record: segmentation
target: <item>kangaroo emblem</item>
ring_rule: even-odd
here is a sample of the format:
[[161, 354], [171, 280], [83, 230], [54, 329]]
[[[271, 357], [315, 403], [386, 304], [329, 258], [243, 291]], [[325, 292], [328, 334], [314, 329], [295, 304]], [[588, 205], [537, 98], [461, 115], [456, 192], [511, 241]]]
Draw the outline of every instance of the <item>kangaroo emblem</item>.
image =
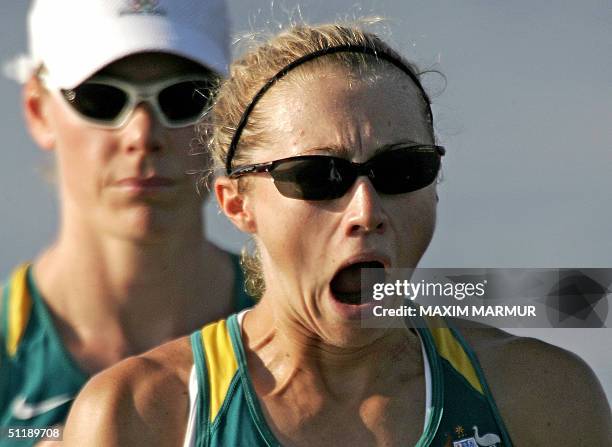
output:
[[476, 442], [479, 446], [486, 447], [494, 447], [501, 443], [501, 439], [495, 434], [491, 433], [485, 434], [481, 437], [479, 434], [477, 426], [473, 426], [474, 434], [474, 438]]

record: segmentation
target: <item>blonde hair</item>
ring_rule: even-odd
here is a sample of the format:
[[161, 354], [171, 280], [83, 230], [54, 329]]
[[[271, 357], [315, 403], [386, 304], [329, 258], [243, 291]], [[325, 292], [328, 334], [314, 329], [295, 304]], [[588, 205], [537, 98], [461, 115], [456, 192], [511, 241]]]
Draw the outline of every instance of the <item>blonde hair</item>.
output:
[[[399, 62], [416, 77], [420, 74], [416, 66], [406, 61], [375, 34], [364, 30], [360, 25], [326, 24], [317, 26], [295, 25], [256, 47], [231, 64], [229, 78], [222, 83], [208, 114], [197, 126], [201, 143], [206, 144], [213, 159], [213, 170], [224, 169], [232, 140], [245, 112], [261, 88], [287, 66], [302, 57], [334, 47], [345, 46], [363, 47], [374, 53], [384, 53]], [[269, 137], [265, 132], [269, 128], [265, 114], [265, 106], [260, 101], [251, 112], [239, 138], [233, 160], [239, 165], [249, 161], [249, 154], [265, 146]], [[304, 73], [319, 67], [327, 67], [334, 64], [346, 67], [351, 73], [357, 71], [359, 75], [369, 74], [386, 62], [371, 55], [357, 52], [339, 52], [314, 59], [295, 69], [296, 73]], [[251, 255], [245, 247], [242, 252], [242, 265], [247, 278], [247, 292], [256, 297], [261, 297], [265, 288], [259, 254], [256, 248]], [[431, 117], [426, 109], [429, 99], [419, 84], [423, 97], [424, 113], [428, 114], [427, 119], [431, 126]], [[239, 189], [244, 190], [245, 186], [239, 182]], [[291, 77], [296, 78], [292, 70]]]

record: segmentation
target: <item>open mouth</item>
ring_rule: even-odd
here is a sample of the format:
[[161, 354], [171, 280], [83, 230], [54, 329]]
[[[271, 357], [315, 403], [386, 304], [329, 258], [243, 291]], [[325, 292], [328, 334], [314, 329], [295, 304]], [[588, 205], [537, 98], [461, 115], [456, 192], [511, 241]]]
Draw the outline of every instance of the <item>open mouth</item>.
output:
[[[354, 305], [358, 305], [366, 303], [371, 300], [371, 296], [372, 284], [376, 282], [384, 282], [384, 266], [382, 262], [376, 261], [369, 261], [352, 264], [338, 271], [331, 281], [330, 286], [332, 294], [334, 299], [344, 304]], [[370, 269], [365, 272], [362, 285], [362, 269]]]

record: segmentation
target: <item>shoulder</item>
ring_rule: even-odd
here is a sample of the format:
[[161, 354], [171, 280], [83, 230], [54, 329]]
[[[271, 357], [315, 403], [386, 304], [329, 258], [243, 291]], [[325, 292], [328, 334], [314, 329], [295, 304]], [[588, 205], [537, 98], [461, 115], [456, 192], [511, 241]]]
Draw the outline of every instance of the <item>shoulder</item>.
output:
[[566, 350], [533, 338], [515, 336], [493, 328], [462, 329], [468, 342], [476, 352], [500, 412], [516, 445], [610, 445], [612, 433], [612, 425], [609, 405], [600, 383], [592, 370], [580, 357]]
[[193, 361], [188, 337], [184, 337], [139, 356], [129, 358], [93, 377], [84, 388], [74, 403], [68, 418], [64, 439], [65, 445], [117, 446], [122, 445], [176, 445], [178, 440], [183, 438], [187, 420], [187, 413], [189, 405], [188, 386], [189, 375]]

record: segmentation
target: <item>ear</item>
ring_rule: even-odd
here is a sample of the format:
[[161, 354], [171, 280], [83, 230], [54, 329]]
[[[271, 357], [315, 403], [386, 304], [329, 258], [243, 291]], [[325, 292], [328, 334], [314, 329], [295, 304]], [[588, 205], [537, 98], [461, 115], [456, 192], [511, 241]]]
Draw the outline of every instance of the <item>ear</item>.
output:
[[216, 178], [214, 188], [216, 197], [219, 204], [224, 213], [234, 224], [240, 230], [247, 233], [255, 233], [257, 229], [252, 210], [250, 209], [248, 197], [243, 193], [239, 192], [238, 187], [238, 181], [230, 179], [225, 176]]
[[44, 90], [39, 80], [34, 76], [27, 81], [23, 88], [22, 95], [22, 100], [25, 118], [27, 126], [32, 137], [41, 148], [45, 150], [53, 150], [55, 142], [55, 136], [49, 122], [49, 112], [48, 108], [49, 96], [48, 92]]

